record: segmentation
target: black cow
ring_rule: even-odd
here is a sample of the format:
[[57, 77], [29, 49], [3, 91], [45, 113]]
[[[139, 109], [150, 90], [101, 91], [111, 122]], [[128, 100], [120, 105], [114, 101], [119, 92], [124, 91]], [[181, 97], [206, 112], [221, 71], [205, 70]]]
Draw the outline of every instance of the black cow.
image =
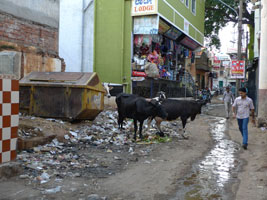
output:
[[[134, 99], [140, 97], [140, 96], [132, 94], [121, 93], [117, 95], [115, 100], [117, 105], [118, 113], [118, 121], [119, 129], [123, 130], [123, 122], [125, 118], [123, 118], [121, 113], [125, 112], [123, 111], [124, 109], [121, 102], [123, 99], [123, 101], [129, 99]], [[165, 92], [161, 91], [157, 93], [157, 97], [156, 97], [151, 100], [155, 100], [159, 102], [160, 102], [164, 99], [166, 99], [166, 97]], [[154, 118], [155, 116], [151, 117], [148, 118]]]
[[139, 133], [140, 138], [142, 138], [142, 129], [143, 123], [147, 118], [151, 116], [155, 117], [157, 116], [163, 119], [166, 119], [167, 115], [166, 111], [164, 110], [159, 102], [155, 100], [147, 101], [145, 98], [137, 96], [138, 95], [133, 95], [121, 93], [116, 97], [116, 101], [118, 109], [118, 123], [120, 128], [122, 128], [122, 124], [124, 119], [126, 118], [130, 118], [134, 120], [134, 132], [135, 130], [134, 139], [136, 140], [137, 125], [137, 121], [139, 121], [140, 122]]
[[[188, 118], [191, 118], [191, 122], [195, 119], [197, 114], [201, 114], [201, 107], [206, 103], [202, 101], [180, 100], [176, 100], [166, 99], [162, 101], [162, 105], [164, 109], [165, 109], [168, 115], [166, 121], [171, 121], [176, 119], [180, 117], [182, 121], [183, 128], [183, 132], [182, 137], [186, 138], [184, 134], [185, 132], [185, 128], [187, 121]], [[160, 136], [164, 136], [164, 134], [161, 129], [160, 126], [161, 122], [166, 120], [159, 118], [161, 117], [155, 117], [156, 124], [160, 132]], [[152, 120], [151, 118], [149, 122], [148, 123], [150, 128], [150, 124]]]
[[118, 121], [119, 129], [123, 130], [123, 122], [126, 117], [124, 116], [125, 110], [124, 112], [125, 108], [125, 102], [133, 101], [135, 99], [140, 97], [138, 96], [133, 94], [129, 94], [121, 93], [117, 95], [115, 101], [117, 105], [118, 115]]

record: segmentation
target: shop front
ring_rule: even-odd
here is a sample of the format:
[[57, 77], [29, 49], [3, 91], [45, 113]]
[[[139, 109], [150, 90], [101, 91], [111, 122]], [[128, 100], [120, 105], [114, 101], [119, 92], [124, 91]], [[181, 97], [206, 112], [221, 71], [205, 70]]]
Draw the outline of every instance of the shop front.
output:
[[207, 88], [205, 87], [211, 88], [211, 79], [212, 75], [210, 74], [211, 70], [211, 63], [210, 65], [209, 59], [207, 55], [204, 51], [201, 51], [196, 53], [196, 65], [195, 63], [196, 69], [196, 73], [197, 79], [196, 79], [198, 83], [198, 89], [202, 89]]
[[133, 93], [148, 97], [154, 97], [158, 91], [165, 91], [169, 97], [192, 96], [194, 88], [194, 79], [190, 73], [191, 69], [187, 69], [195, 65], [195, 55], [194, 50], [201, 46], [200, 44], [193, 40], [182, 31], [165, 20], [155, 13], [154, 15], [134, 16], [133, 19], [132, 63], [132, 79]]
[[[194, 80], [190, 74], [195, 71], [194, 60], [194, 50], [204, 43], [204, 16], [205, 5], [204, 0], [194, 1], [195, 5], [190, 0], [188, 5], [186, 1], [174, 0], [98, 0], [94, 2], [94, 20], [93, 50], [92, 55], [93, 59], [93, 71], [99, 75], [101, 81], [108, 83], [115, 87], [111, 92], [113, 96], [120, 92], [141, 94], [140, 90], [148, 90], [144, 96], [148, 97], [153, 96], [158, 91], [150, 90], [152, 84], [154, 88], [162, 88], [167, 87], [169, 91], [176, 91], [172, 94], [180, 93], [176, 87], [185, 88], [189, 85], [193, 85]], [[188, 94], [186, 90], [183, 92]]]

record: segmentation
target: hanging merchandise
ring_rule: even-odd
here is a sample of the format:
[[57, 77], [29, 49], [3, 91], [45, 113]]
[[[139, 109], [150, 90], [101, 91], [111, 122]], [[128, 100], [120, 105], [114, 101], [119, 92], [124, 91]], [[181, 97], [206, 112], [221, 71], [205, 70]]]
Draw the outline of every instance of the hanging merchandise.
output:
[[195, 59], [195, 53], [193, 51], [192, 54], [191, 63], [194, 63]]
[[150, 35], [143, 35], [143, 43], [146, 43], [144, 44], [150, 46], [152, 43], [152, 36]]
[[164, 59], [161, 54], [160, 52], [159, 55], [159, 63], [160, 65], [164, 65]]
[[158, 58], [159, 59], [158, 53], [154, 50], [153, 52], [148, 55], [148, 60], [152, 63], [158, 64], [159, 62]]
[[169, 50], [168, 49], [166, 45], [161, 45], [160, 48], [161, 52], [165, 53]]
[[170, 40], [166, 40], [168, 41], [168, 52], [171, 48], [171, 41]]
[[147, 44], [143, 43], [141, 47], [140, 46], [141, 56], [145, 55], [146, 57], [149, 53], [150, 48], [149, 47]]
[[170, 40], [170, 51], [173, 51], [174, 49], [174, 41]]
[[152, 42], [156, 43], [160, 43], [158, 44], [162, 43], [163, 39], [162, 35], [156, 34], [158, 35], [154, 34], [152, 36]]
[[177, 45], [176, 53], [177, 52], [179, 54], [181, 54], [182, 50], [182, 46], [181, 45]]
[[160, 77], [163, 77], [163, 75], [166, 70], [165, 71], [164, 66], [159, 65], [159, 69]]
[[187, 58], [191, 59], [192, 57], [192, 51], [189, 51], [189, 57]]
[[184, 50], [184, 57], [188, 58], [189, 54], [189, 50], [185, 49]]
[[156, 51], [159, 55], [160, 51], [160, 45], [158, 43], [155, 45], [155, 49], [153, 50], [157, 50]]
[[141, 47], [143, 43], [143, 35], [135, 35], [134, 43], [137, 47]]

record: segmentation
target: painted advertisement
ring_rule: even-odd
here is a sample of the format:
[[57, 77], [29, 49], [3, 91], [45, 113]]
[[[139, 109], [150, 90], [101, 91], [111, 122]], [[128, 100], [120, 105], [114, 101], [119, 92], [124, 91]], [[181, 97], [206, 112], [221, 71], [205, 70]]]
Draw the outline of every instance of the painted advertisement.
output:
[[223, 61], [222, 60], [222, 65], [225, 69], [229, 69], [230, 67], [231, 62], [229, 60], [225, 61], [227, 60]]
[[177, 29], [173, 27], [169, 29], [165, 34], [165, 36], [173, 40], [179, 39], [177, 38], [180, 37], [182, 34], [182, 32]]
[[186, 36], [185, 38], [184, 36], [184, 40], [183, 38], [180, 43], [185, 46], [192, 50], [194, 50], [200, 46], [199, 44], [190, 38]]
[[221, 61], [219, 60], [213, 60], [213, 68], [215, 69], [219, 69], [221, 65]]
[[231, 78], [236, 79], [244, 79], [245, 77], [245, 61], [241, 61], [240, 59], [240, 61], [236, 60], [237, 61], [232, 61], [231, 72]]
[[158, 0], [132, 0], [132, 16], [139, 16], [146, 15], [157, 14], [158, 10]]
[[159, 16], [155, 15], [151, 15], [153, 16], [144, 16], [134, 17], [134, 26], [133, 33], [136, 34], [149, 34], [153, 35], [154, 34], [158, 34], [159, 20]]

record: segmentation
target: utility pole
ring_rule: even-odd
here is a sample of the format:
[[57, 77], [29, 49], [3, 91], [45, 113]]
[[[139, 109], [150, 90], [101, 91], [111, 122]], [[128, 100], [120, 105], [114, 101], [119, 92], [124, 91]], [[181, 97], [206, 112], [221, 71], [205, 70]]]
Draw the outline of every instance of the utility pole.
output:
[[[239, 9], [238, 26], [238, 46], [237, 59], [240, 61], [242, 58], [242, 31], [243, 33], [242, 26], [243, 10], [243, 0], [239, 0]], [[238, 91], [241, 85], [241, 83], [240, 79], [236, 79], [236, 96], [238, 96]]]

